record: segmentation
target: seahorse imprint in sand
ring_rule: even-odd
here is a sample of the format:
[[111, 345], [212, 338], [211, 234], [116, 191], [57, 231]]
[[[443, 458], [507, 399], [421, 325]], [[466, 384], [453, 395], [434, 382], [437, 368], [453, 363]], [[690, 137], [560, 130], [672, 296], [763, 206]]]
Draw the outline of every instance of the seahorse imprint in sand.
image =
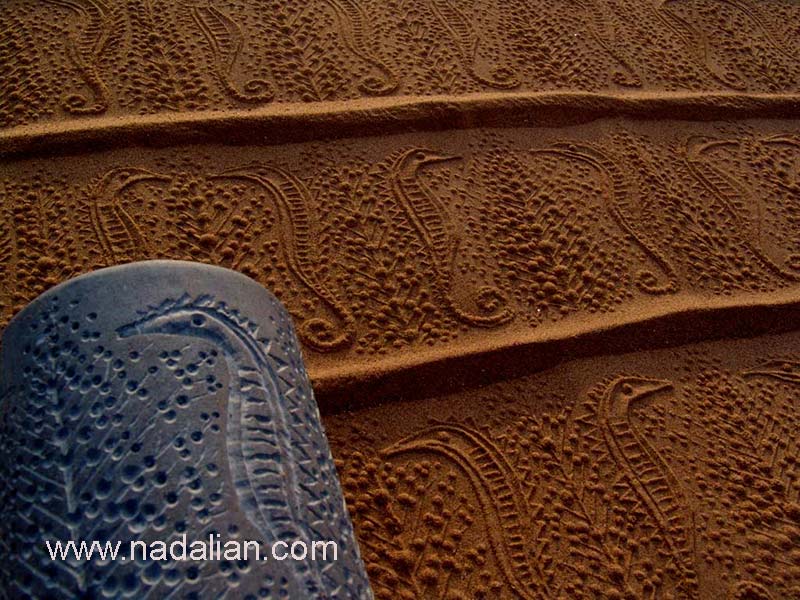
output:
[[482, 514], [487, 521], [487, 531], [491, 545], [507, 583], [516, 595], [527, 600], [541, 600], [552, 597], [548, 592], [545, 578], [538, 565], [530, 561], [530, 553], [526, 545], [530, 539], [526, 525], [527, 507], [514, 470], [492, 442], [479, 432], [460, 425], [440, 424], [426, 429], [389, 446], [382, 451], [383, 457], [390, 458], [409, 453], [436, 453], [455, 463], [467, 476], [479, 502]]
[[[656, 0], [654, 6], [657, 17], [683, 40], [698, 62], [716, 79], [728, 87], [738, 90], [745, 90], [747, 85], [743, 77], [739, 74], [719, 64], [713, 57], [708, 36], [695, 23], [683, 18], [670, 9], [670, 5], [677, 5], [680, 0]], [[799, 58], [788, 49], [788, 45], [760, 13], [755, 3], [749, 3], [738, 0], [718, 0], [718, 2], [728, 6], [744, 15], [763, 35], [775, 52], [787, 58], [791, 64], [795, 64]]]
[[123, 27], [122, 14], [112, 15], [113, 5], [103, 0], [45, 0], [50, 4], [71, 10], [80, 17], [81, 22], [86, 23], [85, 27], [78, 36], [71, 32], [67, 36], [67, 54], [70, 60], [78, 69], [85, 83], [91, 91], [92, 98], [80, 93], [65, 94], [62, 103], [63, 109], [70, 113], [83, 115], [104, 113], [109, 107], [109, 91], [99, 72], [99, 62], [117, 40]]
[[658, 452], [631, 423], [631, 410], [634, 404], [662, 390], [672, 389], [671, 382], [649, 378], [621, 376], [603, 381], [597, 405], [596, 420], [604, 441], [613, 460], [624, 473], [634, 491], [658, 526], [676, 568], [681, 576], [679, 585], [689, 597], [697, 596], [697, 575], [694, 565], [694, 525], [678, 479]]
[[[0, 316], [5, 316], [11, 307], [13, 294], [16, 288], [17, 262], [19, 258], [19, 248], [17, 242], [17, 236], [10, 208], [7, 204], [0, 205], [0, 275], [2, 275], [2, 282], [0, 286]], [[5, 191], [0, 186], [0, 193]]]
[[513, 312], [504, 305], [507, 301], [504, 295], [496, 288], [485, 286], [478, 290], [475, 304], [484, 314], [474, 314], [461, 308], [453, 301], [451, 288], [453, 267], [459, 244], [459, 237], [444, 205], [419, 181], [418, 172], [425, 165], [456, 159], [460, 157], [442, 155], [432, 150], [413, 148], [398, 153], [391, 158], [390, 175], [393, 194], [400, 203], [407, 217], [430, 253], [439, 294], [447, 303], [449, 310], [460, 320], [473, 326], [492, 327], [507, 322], [513, 318]]
[[316, 248], [316, 238], [319, 227], [306, 186], [296, 177], [283, 169], [265, 165], [255, 164], [248, 166], [230, 169], [212, 176], [211, 179], [241, 179], [253, 182], [263, 187], [274, 197], [278, 212], [280, 241], [291, 273], [326, 304], [340, 323], [336, 325], [327, 319], [316, 317], [305, 320], [299, 327], [301, 338], [311, 347], [319, 351], [332, 351], [352, 344], [355, 320], [349, 308], [336, 297], [319, 275], [319, 259]]
[[98, 241], [104, 260], [110, 265], [124, 260], [140, 260], [153, 257], [152, 252], [146, 236], [141, 230], [135, 219], [125, 209], [121, 203], [120, 195], [131, 186], [141, 181], [169, 181], [170, 177], [140, 168], [130, 167], [123, 167], [110, 170], [102, 176], [90, 187], [88, 208], [93, 237]]
[[613, 81], [623, 87], [642, 87], [642, 80], [628, 60], [616, 49], [617, 41], [613, 25], [608, 17], [612, 10], [609, 6], [592, 6], [593, 2], [588, 6], [579, 0], [577, 4], [588, 16], [588, 29], [593, 38], [610, 57], [617, 63], [618, 67], [612, 74]]
[[630, 209], [630, 196], [626, 178], [615, 163], [607, 156], [595, 148], [586, 144], [556, 143], [550, 148], [531, 150], [536, 154], [551, 154], [584, 162], [601, 173], [606, 178], [606, 210], [620, 229], [635, 242], [658, 267], [667, 278], [667, 282], [659, 282], [658, 277], [650, 270], [644, 269], [637, 272], [636, 277], [637, 286], [643, 291], [650, 294], [663, 294], [676, 292], [678, 288], [676, 273], [662, 253], [642, 237], [631, 224]]
[[[745, 209], [741, 208], [743, 196], [737, 189], [731, 178], [713, 167], [704, 155], [710, 150], [726, 147], [738, 147], [744, 142], [736, 139], [712, 139], [693, 137], [686, 142], [685, 161], [693, 175], [699, 180], [701, 184], [719, 200], [734, 222], [736, 231], [745, 233], [747, 247], [760, 265], [773, 273], [791, 281], [800, 281], [800, 257], [792, 255], [784, 263], [767, 253], [762, 242], [762, 233], [764, 217], [760, 200], [757, 195], [752, 201], [755, 207], [754, 218], [747, 217]], [[766, 144], [783, 144], [800, 148], [800, 142], [785, 136], [774, 136], [759, 142]], [[794, 192], [800, 191], [798, 186]]]
[[[152, 334], [190, 336], [210, 342], [220, 349], [225, 358], [232, 381], [229, 387], [226, 440], [228, 462], [240, 507], [254, 526], [272, 540], [304, 540], [308, 543], [315, 538], [315, 532], [309, 530], [299, 515], [307, 509], [300, 495], [299, 472], [312, 457], [301, 457], [294, 437], [300, 431], [292, 421], [290, 402], [279, 393], [278, 374], [268, 357], [271, 340], [259, 340], [258, 335], [259, 327], [222, 302], [218, 302], [208, 295], [195, 298], [185, 295], [177, 300], [169, 300], [144, 312], [138, 319], [119, 328], [117, 332], [121, 338]], [[300, 589], [323, 590], [323, 562], [310, 561], [311, 570], [294, 560], [293, 572]]]
[[[572, 432], [592, 441], [613, 466], [610, 475], [644, 510], [640, 526], [649, 529], [655, 525], [660, 534], [659, 544], [667, 550], [666, 560], [672, 563], [681, 597], [697, 597], [698, 581], [695, 569], [694, 520], [676, 476], [660, 455], [631, 422], [631, 409], [638, 402], [672, 386], [667, 381], [635, 376], [618, 376], [602, 380], [586, 404], [592, 412], [574, 420], [573, 425], [587, 426], [585, 430]], [[473, 489], [487, 526], [488, 541], [508, 586], [516, 595], [526, 598], [553, 598], [546, 563], [536, 561], [543, 555], [532, 545], [529, 527], [537, 517], [515, 469], [493, 442], [480, 432], [460, 424], [438, 423], [390, 445], [381, 451], [383, 458], [394, 458], [408, 453], [437, 454], [456, 464], [465, 475]], [[584, 507], [583, 513], [574, 513], [586, 525], [593, 526]]]
[[521, 85], [518, 77], [509, 69], [505, 67], [496, 67], [488, 74], [481, 74], [475, 68], [476, 54], [480, 40], [473, 28], [471, 20], [461, 12], [457, 2], [450, 0], [431, 0], [431, 8], [435, 16], [440, 22], [456, 44], [462, 64], [470, 76], [478, 82], [487, 86], [500, 89], [510, 89]]
[[362, 79], [359, 85], [359, 90], [369, 95], [387, 95], [396, 91], [399, 85], [398, 77], [381, 59], [376, 57], [369, 49], [369, 43], [370, 33], [368, 29], [369, 17], [357, 0], [326, 0], [334, 12], [348, 49], [357, 57], [363, 60], [380, 73], [378, 76], [368, 76]]
[[245, 39], [241, 29], [237, 23], [210, 3], [206, 6], [196, 6], [191, 8], [191, 15], [204, 35], [213, 55], [216, 76], [223, 88], [235, 99], [241, 102], [254, 103], [269, 102], [274, 99], [274, 89], [271, 83], [262, 79], [248, 79], [240, 89], [232, 77], [232, 73], [240, 56], [245, 43]]

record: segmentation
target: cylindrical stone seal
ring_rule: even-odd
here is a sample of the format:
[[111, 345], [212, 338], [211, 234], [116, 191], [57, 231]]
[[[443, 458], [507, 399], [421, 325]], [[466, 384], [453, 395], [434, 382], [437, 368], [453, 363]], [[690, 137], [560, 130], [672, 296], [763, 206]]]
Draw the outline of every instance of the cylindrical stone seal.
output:
[[13, 319], [3, 335], [0, 419], [0, 587], [8, 597], [73, 598], [372, 598], [319, 414], [289, 315], [277, 299], [250, 278], [230, 270], [187, 262], [149, 261], [100, 270], [63, 283], [40, 296]]

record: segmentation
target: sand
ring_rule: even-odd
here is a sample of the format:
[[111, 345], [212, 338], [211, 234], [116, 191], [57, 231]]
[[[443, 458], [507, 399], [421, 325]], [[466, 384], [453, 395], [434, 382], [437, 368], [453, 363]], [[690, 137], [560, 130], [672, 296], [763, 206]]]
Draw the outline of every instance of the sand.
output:
[[[294, 317], [377, 597], [440, 598], [787, 598], [800, 595], [800, 515], [795, 474], [797, 425], [796, 331], [800, 324], [800, 8], [795, 2], [491, 2], [327, 0], [309, 3], [210, 3], [11, 0], [0, 8], [0, 326], [42, 291], [72, 276], [104, 266], [151, 258], [194, 260], [238, 269], [271, 289]], [[782, 359], [753, 376], [744, 372], [770, 359]]]
[[800, 515], [797, 435], [800, 364], [797, 359], [797, 333], [571, 361], [544, 372], [452, 394], [405, 402], [389, 396], [383, 406], [329, 418], [325, 424], [333, 447], [338, 449], [339, 470], [373, 585], [378, 597], [421, 598], [798, 598]]

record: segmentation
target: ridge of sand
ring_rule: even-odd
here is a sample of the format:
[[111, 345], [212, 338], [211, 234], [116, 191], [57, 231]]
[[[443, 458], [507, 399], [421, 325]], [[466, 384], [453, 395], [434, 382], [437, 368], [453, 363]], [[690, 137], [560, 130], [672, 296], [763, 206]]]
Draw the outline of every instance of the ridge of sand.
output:
[[[459, 598], [498, 598], [527, 597], [500, 591], [544, 590], [528, 598], [557, 598], [551, 590], [575, 579], [574, 570], [550, 566], [586, 559], [586, 548], [593, 549], [585, 573], [599, 582], [589, 598], [647, 598], [652, 588], [640, 593], [645, 576], [624, 576], [631, 560], [659, 572], [659, 578], [648, 580], [672, 598], [767, 600], [798, 597], [795, 550], [800, 528], [797, 497], [797, 392], [800, 379], [796, 376], [798, 333], [735, 340], [709, 341], [680, 347], [585, 358], [564, 362], [554, 369], [454, 393], [398, 402], [323, 418], [374, 589], [411, 590], [406, 595], [383, 593], [382, 598], [422, 598], [417, 589], [447, 580], [453, 569], [421, 569], [403, 579], [409, 561], [418, 557], [423, 566], [455, 554], [459, 577], [451, 577]], [[496, 580], [497, 593], [475, 595], [487, 566]], [[615, 552], [619, 545], [635, 544], [636, 552]], [[719, 544], [734, 550], [720, 559]], [[592, 586], [581, 578], [573, 589]], [[752, 561], [758, 555], [769, 557], [768, 561]]]
[[648, 119], [711, 120], [765, 118], [795, 118], [800, 116], [800, 94], [769, 94], [729, 92], [641, 92], [618, 94], [587, 92], [521, 92], [517, 93], [479, 93], [459, 95], [412, 96], [304, 103], [298, 102], [268, 105], [248, 110], [202, 111], [192, 113], [90, 118], [14, 127], [0, 132], [0, 157], [33, 154], [43, 155], [115, 148], [138, 145], [156, 147], [208, 142], [275, 144], [388, 134], [401, 132], [515, 126], [564, 126], [617, 117]]
[[[798, 252], [791, 169], [798, 148], [795, 120], [743, 124], [618, 119], [558, 128], [486, 128], [275, 146], [214, 144], [83, 153], [58, 159], [7, 160], [2, 170], [7, 218], [0, 227], [8, 251], [0, 292], [5, 304], [0, 323], [45, 289], [67, 278], [103, 266], [154, 258], [193, 260], [240, 270], [275, 292], [295, 317], [307, 361], [325, 411], [334, 412], [363, 403], [375, 404], [392, 389], [402, 397], [537, 369], [561, 355], [582, 355], [593, 345], [604, 355], [630, 345], [680, 343], [682, 327], [695, 336], [747, 333], [732, 327], [750, 313], [755, 331], [772, 309], [741, 311], [740, 305], [796, 302], [800, 291], [794, 265]], [[703, 327], [692, 324], [692, 317], [720, 309]], [[430, 388], [420, 389], [419, 377], [427, 377]], [[791, 321], [782, 315], [775, 328]]]
[[545, 324], [533, 330], [503, 330], [485, 334], [483, 339], [393, 355], [376, 362], [351, 360], [344, 366], [308, 369], [321, 410], [330, 414], [379, 403], [389, 397], [407, 400], [454, 392], [541, 371], [574, 359], [676, 346], [703, 341], [789, 332], [800, 328], [800, 290], [791, 289], [765, 294], [742, 294], [735, 298], [712, 298], [689, 295], [642, 303], [622, 313], [601, 314], [579, 320]]
[[[193, 260], [240, 270], [274, 292], [293, 315], [366, 567], [377, 600], [553, 598], [774, 600], [800, 597], [800, 63], [800, 5], [795, 0], [755, 1], [483, 2], [420, 0], [287, 2], [11, 1], [0, 9], [7, 20], [0, 38], [0, 139], [0, 325], [48, 287], [99, 267], [152, 258]], [[177, 531], [185, 513], [219, 520], [228, 488], [215, 486], [205, 445], [186, 498], [181, 485], [161, 517], [157, 494], [139, 505], [126, 523]], [[239, 567], [215, 574], [190, 579], [185, 567], [145, 580], [150, 594], [236, 585]], [[106, 453], [145, 460], [110, 401], [98, 409]], [[206, 371], [188, 372], [189, 358], [160, 374], [205, 389]], [[64, 430], [46, 405], [30, 417], [37, 431]], [[87, 510], [120, 505], [115, 496], [93, 497], [95, 477], [87, 488]], [[175, 438], [177, 469], [198, 440]], [[45, 508], [60, 515], [63, 503], [44, 481]], [[176, 426], [192, 430], [175, 399]], [[105, 580], [117, 592], [130, 581]], [[225, 364], [211, 370], [226, 380]]]

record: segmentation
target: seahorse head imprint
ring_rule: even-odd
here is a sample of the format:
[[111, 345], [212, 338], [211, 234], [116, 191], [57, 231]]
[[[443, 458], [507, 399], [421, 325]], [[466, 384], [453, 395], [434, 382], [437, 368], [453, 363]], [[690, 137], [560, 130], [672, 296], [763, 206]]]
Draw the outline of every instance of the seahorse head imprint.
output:
[[443, 449], [453, 445], [457, 441], [460, 436], [458, 434], [461, 428], [457, 426], [439, 425], [434, 425], [403, 438], [391, 445], [383, 449], [381, 453], [383, 457], [388, 458], [404, 453], [437, 449]]
[[413, 148], [403, 153], [398, 161], [403, 174], [411, 176], [416, 174], [418, 169], [424, 165], [442, 162], [461, 160], [461, 156], [444, 154], [436, 151], [424, 148]]
[[800, 363], [797, 359], [785, 358], [773, 358], [763, 362], [755, 367], [742, 372], [743, 377], [754, 377], [758, 376], [771, 377], [786, 382], [800, 385]]
[[[227, 305], [208, 296], [193, 298], [186, 294], [176, 300], [170, 299], [141, 313], [139, 318], [117, 329], [120, 338], [151, 334], [176, 335], [202, 338], [220, 349], [227, 363], [230, 378], [226, 428], [226, 446], [230, 471], [240, 507], [253, 526], [271, 541], [310, 540], [312, 536], [302, 516], [306, 509], [299, 495], [301, 490], [293, 446], [289, 412], [279, 391], [278, 377], [268, 358], [262, 341], [257, 338], [258, 326]], [[323, 589], [322, 580], [323, 564], [313, 561], [309, 565], [294, 560], [293, 570], [298, 586], [312, 593]]]
[[212, 176], [211, 179], [243, 179], [258, 184], [268, 191], [275, 200], [279, 219], [279, 232], [282, 250], [290, 270], [295, 277], [326, 304], [336, 317], [338, 324], [321, 317], [312, 317], [301, 322], [298, 328], [302, 340], [317, 351], [333, 351], [352, 344], [354, 318], [349, 308], [336, 297], [319, 273], [320, 260], [315, 246], [319, 228], [306, 186], [300, 179], [284, 169], [265, 164], [253, 164], [227, 170]]
[[[176, 300], [167, 300], [162, 304], [142, 313], [138, 319], [117, 329], [117, 333], [122, 339], [138, 335], [158, 334], [167, 335], [182, 335], [206, 338], [220, 347], [226, 355], [246, 359], [241, 353], [241, 344], [249, 345], [257, 343], [244, 337], [239, 339], [240, 344], [234, 344], [231, 339], [230, 322], [246, 329], [248, 337], [257, 334], [257, 328], [244, 322], [240, 323], [233, 321], [235, 313], [230, 313], [225, 321], [221, 320], [218, 315], [211, 315], [204, 304], [211, 299], [201, 298], [192, 302], [187, 295]], [[250, 358], [259, 358], [257, 351]]]
[[507, 308], [507, 297], [498, 289], [491, 286], [483, 286], [478, 289], [474, 301], [481, 314], [475, 314], [457, 305], [452, 296], [451, 284], [453, 276], [453, 267], [459, 243], [459, 237], [449, 212], [441, 201], [419, 181], [417, 176], [420, 169], [427, 165], [461, 159], [461, 157], [443, 154], [426, 148], [412, 148], [398, 154], [391, 164], [391, 181], [394, 193], [406, 215], [431, 255], [439, 294], [447, 303], [449, 309], [459, 320], [472, 325], [483, 327], [492, 327], [511, 321], [514, 312]]
[[660, 391], [672, 389], [673, 385], [670, 381], [644, 377], [630, 376], [617, 379], [607, 391], [607, 416], [615, 418], [627, 418], [629, 409], [634, 402], [640, 401]]

